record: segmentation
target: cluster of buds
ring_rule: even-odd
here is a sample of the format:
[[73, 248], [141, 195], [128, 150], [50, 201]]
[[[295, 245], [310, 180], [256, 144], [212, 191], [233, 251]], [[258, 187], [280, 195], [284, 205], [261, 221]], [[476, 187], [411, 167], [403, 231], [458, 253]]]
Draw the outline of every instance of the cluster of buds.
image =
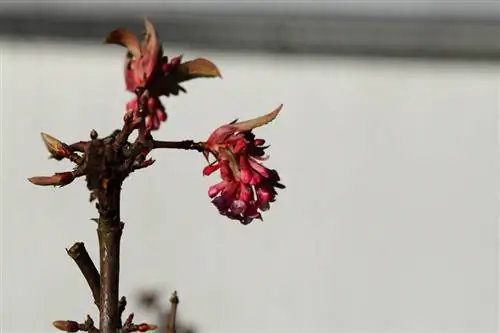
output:
[[127, 318], [123, 324], [122, 332], [124, 333], [137, 332], [144, 332], [153, 331], [157, 329], [158, 327], [159, 326], [150, 324], [146, 323], [134, 324], [133, 323], [134, 314], [132, 312]]
[[151, 131], [159, 129], [161, 123], [167, 120], [165, 108], [160, 100], [161, 96], [177, 95], [181, 92], [187, 92], [179, 83], [195, 78], [204, 77], [221, 77], [220, 71], [212, 62], [204, 58], [200, 58], [182, 63], [182, 56], [178, 56], [171, 59], [164, 55], [162, 46], [155, 29], [152, 23], [146, 18], [145, 23], [145, 37], [141, 43], [135, 34], [123, 28], [113, 30], [104, 41], [109, 44], [117, 44], [125, 47], [129, 50], [126, 55], [124, 71], [126, 89], [136, 95], [133, 100], [129, 101], [126, 106], [126, 113], [132, 113], [137, 117], [141, 117], [145, 120], [139, 130], [146, 134]]
[[[54, 327], [62, 331], [70, 333], [80, 332], [79, 331], [91, 333], [99, 333], [99, 331], [94, 325], [94, 321], [88, 314], [84, 323], [79, 323], [75, 321], [69, 320], [57, 320], [52, 323]], [[145, 332], [157, 330], [159, 326], [155, 325], [146, 323], [134, 324], [132, 322], [134, 315], [130, 314], [122, 326], [117, 332], [122, 333]]]
[[279, 183], [280, 178], [276, 170], [267, 168], [260, 163], [268, 158], [265, 154], [265, 150], [269, 146], [264, 146], [265, 140], [255, 138], [252, 130], [268, 123], [275, 119], [281, 110], [282, 104], [276, 110], [264, 116], [243, 122], [233, 122], [220, 127], [212, 133], [205, 144], [206, 150], [204, 154], [208, 162], [210, 153], [216, 160], [208, 165], [203, 170], [203, 175], [209, 175], [219, 169], [222, 181], [209, 187], [208, 195], [221, 214], [231, 219], [240, 221], [244, 225], [248, 224], [254, 219], [262, 219], [261, 212], [269, 209], [271, 202], [275, 201], [276, 193], [276, 188], [286, 188], [283, 184]]

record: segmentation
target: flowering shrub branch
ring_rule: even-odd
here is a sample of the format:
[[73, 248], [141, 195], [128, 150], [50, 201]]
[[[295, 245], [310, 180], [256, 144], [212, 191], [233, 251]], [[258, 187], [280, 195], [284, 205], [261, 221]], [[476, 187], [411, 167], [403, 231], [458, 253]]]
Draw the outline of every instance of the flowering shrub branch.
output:
[[[99, 330], [89, 316], [83, 325], [73, 321], [54, 321], [53, 326], [66, 332], [119, 333], [144, 332], [157, 329], [155, 325], [145, 323], [133, 324], [133, 313], [122, 323], [122, 316], [126, 306], [126, 297], [119, 298], [120, 245], [124, 224], [120, 218], [120, 199], [122, 184], [131, 173], [151, 166], [155, 161], [149, 154], [156, 149], [181, 149], [201, 152], [209, 164], [203, 168], [203, 175], [210, 175], [218, 170], [222, 180], [209, 188], [208, 195], [221, 215], [246, 225], [256, 219], [262, 219], [262, 214], [276, 198], [276, 189], [285, 189], [276, 170], [267, 168], [261, 163], [267, 159], [265, 140], [255, 137], [253, 130], [274, 120], [281, 111], [282, 106], [263, 116], [242, 122], [234, 121], [223, 125], [214, 130], [205, 141], [158, 141], [152, 136], [168, 118], [160, 97], [176, 96], [187, 91], [179, 83], [198, 78], [222, 77], [219, 70], [210, 60], [200, 58], [183, 62], [181, 56], [170, 59], [165, 55], [153, 24], [146, 18], [144, 40], [140, 42], [132, 32], [122, 28], [112, 31], [104, 41], [109, 44], [116, 44], [127, 48], [124, 70], [125, 88], [135, 96], [126, 105], [122, 128], [114, 131], [109, 135], [101, 138], [95, 130], [90, 131], [90, 140], [67, 144], [46, 133], [42, 133], [42, 139], [52, 158], [58, 161], [68, 159], [75, 164], [74, 170], [55, 173], [51, 176], [40, 176], [28, 178], [31, 183], [42, 186], [67, 186], [77, 178], [84, 177], [90, 194], [90, 201], [95, 202], [99, 217], [91, 219], [97, 223], [100, 263], [98, 272], [83, 243], [77, 242], [66, 252], [76, 263], [91, 289], [95, 303], [99, 310]], [[175, 292], [171, 299], [172, 309], [167, 331], [174, 333], [178, 298]], [[139, 134], [133, 142], [128, 141], [134, 130]]]

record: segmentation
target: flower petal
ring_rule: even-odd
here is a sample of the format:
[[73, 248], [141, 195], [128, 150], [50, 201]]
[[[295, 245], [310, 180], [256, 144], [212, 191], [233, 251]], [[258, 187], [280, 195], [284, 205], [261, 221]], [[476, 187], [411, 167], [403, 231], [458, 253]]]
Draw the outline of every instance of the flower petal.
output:
[[246, 184], [247, 184], [252, 180], [253, 174], [247, 156], [241, 155], [240, 158], [239, 164], [241, 172], [241, 181]]
[[233, 213], [239, 215], [244, 213], [247, 207], [246, 203], [242, 200], [234, 200], [232, 203], [230, 208]]
[[253, 200], [253, 192], [250, 186], [240, 183], [240, 194], [239, 199], [245, 201], [245, 202], [249, 202]]
[[208, 165], [204, 167], [203, 171], [203, 175], [206, 176], [210, 175], [211, 174], [215, 171], [219, 169], [219, 163], [217, 162], [213, 162], [213, 163]]
[[268, 178], [270, 174], [269, 173], [268, 169], [261, 164], [251, 158], [249, 159], [248, 160], [249, 164], [252, 168], [253, 169], [263, 176], [263, 177]]
[[207, 145], [210, 146], [224, 141], [232, 134], [237, 130], [232, 126], [234, 125], [224, 125], [214, 130], [206, 142]]
[[221, 182], [213, 185], [209, 187], [208, 195], [211, 199], [212, 198], [218, 195], [226, 186], [226, 182], [224, 181]]

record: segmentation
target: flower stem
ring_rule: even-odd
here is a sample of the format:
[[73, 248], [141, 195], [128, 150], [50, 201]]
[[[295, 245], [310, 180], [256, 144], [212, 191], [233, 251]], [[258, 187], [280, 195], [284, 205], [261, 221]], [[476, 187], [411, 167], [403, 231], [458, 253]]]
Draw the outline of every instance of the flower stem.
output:
[[194, 142], [193, 140], [173, 141], [160, 141], [154, 140], [152, 143], [153, 149], [157, 149], [161, 148], [168, 149], [174, 149], [195, 150], [201, 152], [205, 151], [204, 150], [204, 143], [202, 142]]

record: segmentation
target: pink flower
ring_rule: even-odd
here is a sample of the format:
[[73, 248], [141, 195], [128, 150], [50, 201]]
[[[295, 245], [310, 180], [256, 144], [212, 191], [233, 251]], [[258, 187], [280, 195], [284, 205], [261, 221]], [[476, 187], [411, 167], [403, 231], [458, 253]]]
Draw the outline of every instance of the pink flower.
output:
[[204, 154], [207, 160], [211, 153], [217, 160], [203, 168], [203, 175], [209, 175], [218, 170], [223, 181], [211, 186], [208, 191], [208, 195], [221, 214], [231, 219], [238, 220], [243, 224], [248, 224], [254, 219], [262, 219], [261, 212], [269, 209], [270, 203], [276, 201], [276, 188], [284, 189], [286, 187], [280, 183], [280, 178], [276, 170], [266, 168], [260, 163], [268, 158], [265, 155], [265, 150], [269, 146], [263, 146], [266, 142], [262, 139], [256, 139], [251, 130], [264, 125], [275, 119], [281, 110], [282, 104], [276, 110], [264, 116], [243, 122], [234, 122], [221, 126], [213, 132], [205, 143], [206, 150]]
[[[195, 78], [204, 77], [221, 77], [220, 73], [217, 67], [207, 59], [200, 58], [182, 63], [182, 56], [175, 57], [169, 60], [167, 56], [163, 56], [163, 49], [153, 24], [145, 18], [145, 37], [141, 43], [134, 33], [122, 28], [113, 30], [104, 41], [109, 44], [116, 44], [126, 47], [128, 51], [125, 61], [124, 74], [126, 90], [134, 93], [138, 96], [127, 104], [127, 111], [138, 115], [140, 111], [144, 112], [145, 123], [144, 127], [146, 131], [157, 130], [167, 118], [164, 107], [160, 101], [159, 97], [164, 96], [177, 95], [181, 92], [187, 92], [179, 83]], [[138, 104], [138, 97], [141, 109]]]
[[[145, 97], [146, 102], [143, 103], [142, 114], [145, 119], [144, 124], [146, 134], [154, 130], [159, 130], [161, 122], [165, 122], [168, 116], [163, 105], [158, 97]], [[126, 108], [127, 113], [132, 112], [135, 118], [140, 116], [141, 114], [139, 107], [137, 97], [127, 103]]]

